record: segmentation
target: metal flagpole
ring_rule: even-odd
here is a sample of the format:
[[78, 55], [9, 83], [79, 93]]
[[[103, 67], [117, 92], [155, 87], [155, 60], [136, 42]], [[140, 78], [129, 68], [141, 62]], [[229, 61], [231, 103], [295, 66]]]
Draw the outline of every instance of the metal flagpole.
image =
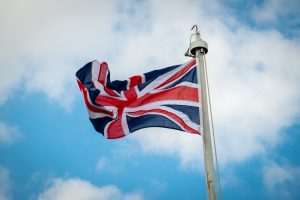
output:
[[207, 86], [207, 79], [204, 67], [204, 55], [208, 52], [207, 43], [200, 38], [200, 34], [196, 25], [192, 29], [196, 26], [196, 32], [191, 36], [195, 35], [196, 39], [191, 43], [188, 51], [186, 54], [187, 56], [191, 56], [196, 58], [197, 66], [197, 77], [199, 85], [199, 91], [200, 89], [199, 96], [199, 111], [202, 128], [202, 132], [204, 157], [205, 164], [206, 180], [206, 184], [207, 194], [208, 200], [217, 200], [216, 186], [214, 170], [213, 161], [213, 156], [211, 138], [211, 133], [209, 117], [209, 110]]

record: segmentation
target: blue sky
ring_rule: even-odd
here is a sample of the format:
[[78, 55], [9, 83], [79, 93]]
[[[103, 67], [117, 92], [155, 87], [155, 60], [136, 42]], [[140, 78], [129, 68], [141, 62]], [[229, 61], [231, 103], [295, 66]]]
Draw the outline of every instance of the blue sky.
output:
[[85, 1], [29, 0], [25, 1], [0, 1], [0, 151], [0, 200], [24, 199], [33, 200], [87, 199], [92, 200], [129, 200], [206, 199], [201, 137], [166, 129], [152, 128], [141, 130], [125, 138], [114, 140], [107, 140], [93, 130], [75, 79], [75, 72], [86, 63], [96, 59], [107, 62], [113, 79], [122, 79], [156, 69], [185, 62], [189, 59], [183, 56], [188, 46], [192, 25], [198, 24], [202, 37], [209, 45], [207, 60], [218, 154], [220, 162], [221, 181], [224, 199], [300, 199], [300, 160], [298, 155], [300, 138], [300, 60], [300, 18], [299, 13], [300, 3], [296, 0], [235, 1], [195, 1], [191, 0], [161, 1]]

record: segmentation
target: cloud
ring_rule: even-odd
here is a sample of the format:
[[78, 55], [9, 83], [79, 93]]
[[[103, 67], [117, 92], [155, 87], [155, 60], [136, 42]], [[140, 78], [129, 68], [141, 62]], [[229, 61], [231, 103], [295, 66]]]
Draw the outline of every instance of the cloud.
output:
[[[118, 157], [117, 158], [114, 154], [108, 158], [103, 156], [98, 160], [96, 167], [97, 172], [109, 173], [113, 175], [117, 175], [121, 173], [122, 173], [124, 166], [121, 164], [119, 163], [127, 162], [122, 160], [127, 156], [125, 156], [121, 154], [120, 153]], [[121, 155], [123, 156], [120, 156]]]
[[[297, 122], [297, 117], [300, 111], [299, 106], [300, 94], [298, 91], [300, 72], [298, 68], [297, 54], [300, 52], [300, 48], [296, 46], [299, 41], [286, 39], [279, 33], [275, 31], [266, 31], [258, 32], [241, 27], [233, 33], [228, 30], [224, 30], [216, 35], [212, 35], [210, 46], [212, 49], [208, 58], [208, 67], [211, 83], [212, 100], [215, 118], [216, 131], [221, 157], [224, 162], [237, 161], [243, 161], [255, 155], [261, 155], [265, 153], [267, 149], [274, 147], [280, 142], [281, 138], [280, 132], [282, 128], [287, 127]], [[218, 39], [221, 33], [224, 38], [218, 43]], [[225, 55], [221, 53], [226, 51]]]
[[0, 121], [0, 143], [4, 144], [9, 145], [15, 142], [22, 137], [22, 135], [20, 131], [19, 131], [17, 127], [10, 125], [6, 123]]
[[143, 196], [138, 193], [133, 193], [129, 194], [121, 192], [115, 185], [109, 185], [101, 187], [96, 186], [87, 181], [77, 178], [73, 178], [65, 180], [58, 178], [57, 179], [53, 179], [51, 184], [49, 188], [47, 188], [44, 192], [39, 195], [38, 200], [62, 200], [66, 199], [81, 200], [142, 200]]
[[300, 174], [300, 167], [298, 166], [293, 166], [289, 164], [285, 163], [286, 164], [280, 164], [273, 162], [269, 162], [263, 169], [263, 176], [264, 184], [267, 189], [268, 193], [274, 198], [271, 199], [298, 199], [299, 191], [300, 186], [299, 182]]
[[112, 30], [114, 18], [114, 2], [106, 3], [102, 1], [97, 2], [75, 1], [43, 1], [43, 3], [36, 0], [31, 0], [24, 2], [8, 2], [0, 8], [0, 24], [2, 28], [0, 40], [1, 45], [0, 50], [0, 72], [1, 76], [0, 87], [0, 104], [2, 104], [18, 90], [20, 90], [25, 93], [37, 92], [41, 92], [46, 95], [52, 101], [57, 102], [65, 108], [70, 110], [75, 94], [76, 81], [75, 76], [76, 69], [91, 60], [105, 55], [109, 50], [107, 40]]
[[181, 169], [200, 170], [199, 166], [203, 166], [202, 143], [202, 137], [198, 135], [187, 134], [179, 131], [159, 128], [150, 128], [141, 130], [134, 134], [136, 136], [129, 136], [132, 140], [138, 143], [140, 148], [141, 148], [142, 152], [152, 154], [162, 155], [175, 156], [180, 159], [180, 165]]
[[0, 199], [3, 200], [11, 200], [12, 198], [12, 192], [11, 194], [12, 186], [12, 182], [11, 182], [9, 173], [8, 169], [5, 168], [0, 165]]
[[101, 157], [103, 158], [100, 158], [97, 164], [97, 168], [96, 166], [97, 170], [98, 171], [103, 171], [107, 166], [107, 159], [105, 157]]
[[281, 20], [283, 19], [281, 18], [287, 19], [289, 19], [285, 21], [289, 24], [290, 24], [294, 25], [300, 22], [300, 21], [297, 17], [300, 6], [299, 2], [295, 0], [290, 0], [287, 5], [287, 2], [283, 0], [265, 0], [267, 1], [263, 1], [261, 5], [257, 6], [254, 7], [253, 12], [252, 14], [255, 21], [266, 24], [267, 23], [272, 23], [270, 24], [276, 23]]
[[151, 179], [149, 182], [150, 186], [152, 189], [152, 191], [160, 192], [164, 191], [168, 189], [168, 184], [166, 182], [158, 181], [160, 180]]

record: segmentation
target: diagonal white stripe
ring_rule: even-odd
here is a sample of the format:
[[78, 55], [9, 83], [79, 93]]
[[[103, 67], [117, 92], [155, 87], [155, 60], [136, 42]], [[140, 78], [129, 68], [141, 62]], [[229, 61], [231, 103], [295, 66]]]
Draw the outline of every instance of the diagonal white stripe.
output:
[[124, 112], [135, 112], [141, 110], [148, 110], [156, 108], [160, 106], [167, 105], [182, 105], [198, 107], [200, 105], [197, 102], [181, 100], [165, 100], [163, 101], [158, 101], [147, 104], [141, 105], [143, 106], [131, 107], [132, 108], [126, 107], [124, 108]]
[[188, 62], [187, 62], [176, 68], [171, 71], [168, 72], [160, 76], [159, 76], [148, 85], [141, 91], [142, 96], [143, 95], [154, 89], [154, 88], [158, 86], [169, 79], [171, 77], [181, 70], [182, 69], [187, 65], [192, 62], [194, 61], [192, 60]]

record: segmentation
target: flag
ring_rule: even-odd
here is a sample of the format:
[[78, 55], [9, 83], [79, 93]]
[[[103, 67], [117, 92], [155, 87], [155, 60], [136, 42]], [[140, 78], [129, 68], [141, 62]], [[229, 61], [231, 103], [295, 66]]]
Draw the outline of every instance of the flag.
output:
[[103, 62], [95, 61], [88, 63], [83, 67], [77, 71], [76, 75], [78, 84], [83, 96], [90, 120], [97, 131], [109, 139], [120, 138], [140, 129], [150, 127], [162, 127], [174, 129], [195, 134], [200, 134], [199, 104], [198, 99], [198, 87], [197, 80], [196, 59], [192, 60], [184, 64], [172, 66], [149, 72], [142, 75], [133, 76], [127, 80], [119, 81], [120, 80], [110, 81], [110, 74], [107, 63]]

